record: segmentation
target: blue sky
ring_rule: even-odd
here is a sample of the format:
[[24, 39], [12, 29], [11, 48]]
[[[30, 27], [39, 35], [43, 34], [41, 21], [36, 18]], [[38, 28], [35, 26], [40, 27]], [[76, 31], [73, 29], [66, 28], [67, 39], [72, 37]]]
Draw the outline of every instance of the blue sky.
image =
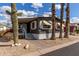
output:
[[[19, 12], [23, 12], [24, 14], [24, 16], [46, 16], [51, 15], [51, 3], [42, 3], [44, 4], [40, 3], [36, 4], [32, 3], [25, 3], [27, 4], [23, 3], [25, 4], [21, 3], [17, 3], [16, 6], [17, 4], [16, 8], [17, 6], [17, 11]], [[75, 3], [70, 3], [70, 16], [71, 22], [79, 22], [79, 4]], [[4, 21], [6, 17], [4, 16], [7, 15], [5, 12], [6, 9], [10, 9], [10, 3], [0, 3], [0, 11], [1, 9], [0, 14], [1, 14], [0, 17], [0, 21]], [[56, 14], [59, 18], [60, 16], [60, 4], [56, 4]], [[64, 20], [66, 16], [65, 10], [64, 8]], [[63, 7], [66, 8], [66, 5]], [[8, 20], [8, 17], [7, 18]]]

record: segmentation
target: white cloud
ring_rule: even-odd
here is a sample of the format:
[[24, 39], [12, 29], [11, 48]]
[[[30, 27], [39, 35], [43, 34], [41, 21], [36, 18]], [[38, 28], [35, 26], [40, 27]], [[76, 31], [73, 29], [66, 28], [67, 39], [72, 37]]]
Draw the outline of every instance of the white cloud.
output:
[[51, 7], [48, 9], [51, 10]]
[[[52, 12], [44, 12], [43, 17], [52, 17]], [[55, 17], [58, 17], [59, 18], [56, 14]]]
[[33, 2], [32, 7], [37, 8], [43, 7], [43, 4], [41, 3], [34, 3]]
[[2, 21], [0, 18], [0, 23], [4, 24], [11, 23], [10, 15], [6, 14], [6, 10], [10, 10], [11, 12], [11, 7], [9, 6], [2, 6], [1, 5], [0, 10], [2, 13], [0, 15], [1, 16], [5, 17], [4, 18]]
[[1, 20], [0, 18], [0, 22], [5, 22], [5, 23], [9, 22], [10, 23], [11, 22], [10, 15], [4, 14], [0, 14], [0, 16], [3, 16], [5, 18]]
[[24, 10], [18, 10], [17, 13], [22, 13], [22, 15], [27, 15], [26, 11]]
[[55, 7], [57, 7], [55, 8], [59, 10], [61, 7], [61, 5], [60, 4], [56, 4]]
[[34, 8], [36, 8], [36, 11], [39, 11], [39, 8], [43, 7], [43, 4], [41, 3], [33, 3], [32, 6]]
[[49, 17], [53, 14], [50, 12], [45, 12], [43, 15], [43, 17]]
[[[55, 5], [56, 9], [60, 10], [61, 8], [61, 4], [57, 4]], [[65, 4], [64, 7], [65, 8], [66, 8]]]
[[4, 14], [0, 14], [0, 16], [4, 17], [5, 21], [6, 19], [9, 20], [10, 20], [10, 15]]
[[70, 22], [73, 23], [79, 23], [79, 18], [77, 17], [73, 17]]
[[29, 15], [33, 15], [38, 14], [33, 11], [27, 11], [25, 12]]
[[7, 20], [1, 20], [0, 18], [0, 23], [7, 22]]
[[3, 19], [8, 19], [9, 20], [10, 19], [10, 15], [4, 14], [0, 14], [0, 16], [3, 16], [5, 18]]
[[6, 10], [10, 10], [11, 12], [11, 7], [9, 6], [1, 6], [0, 9], [0, 17], [4, 17], [2, 18], [0, 18], [0, 23], [4, 24], [11, 23], [10, 17], [11, 16], [6, 14]]
[[0, 16], [5, 16], [2, 14], [0, 14]]
[[9, 6], [2, 6], [1, 9], [10, 10], [11, 10], [11, 7]]
[[4, 13], [2, 14], [0, 14], [1, 17], [5, 17], [2, 19], [0, 17], [0, 23], [8, 26], [8, 27], [12, 27], [10, 15], [8, 15]]
[[9, 6], [1, 6], [0, 9], [3, 13], [6, 13], [6, 10], [10, 10], [11, 12], [11, 7]]
[[23, 7], [25, 4], [26, 3], [22, 3]]
[[28, 11], [22, 10], [18, 10], [17, 13], [22, 13], [22, 16], [19, 17], [32, 17], [36, 15], [37, 13], [33, 11]]
[[[60, 4], [56, 4], [55, 7], [58, 11], [59, 10], [61, 9], [61, 5]], [[52, 10], [52, 7], [49, 7], [49, 10]], [[64, 7], [65, 8], [66, 8], [65, 4]]]

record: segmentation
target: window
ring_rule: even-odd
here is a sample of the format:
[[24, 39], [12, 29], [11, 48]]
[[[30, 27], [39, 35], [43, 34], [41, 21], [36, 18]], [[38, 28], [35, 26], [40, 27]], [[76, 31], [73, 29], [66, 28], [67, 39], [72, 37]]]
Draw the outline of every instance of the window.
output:
[[23, 24], [19, 25], [19, 33], [22, 33], [22, 25]]
[[31, 30], [35, 30], [36, 28], [36, 24], [37, 26], [36, 21], [32, 21], [34, 22], [31, 22]]
[[43, 24], [43, 28], [50, 28], [52, 26], [48, 25]]
[[40, 28], [43, 29], [51, 29], [52, 28], [52, 24], [51, 21], [42, 20], [41, 22], [40, 20]]

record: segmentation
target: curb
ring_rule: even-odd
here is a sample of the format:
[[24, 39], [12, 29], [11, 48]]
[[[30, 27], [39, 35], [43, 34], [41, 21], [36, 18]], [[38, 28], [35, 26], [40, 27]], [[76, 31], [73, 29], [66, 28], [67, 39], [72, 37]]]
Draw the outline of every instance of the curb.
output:
[[61, 48], [67, 47], [68, 46], [79, 42], [79, 39], [72, 41], [65, 43], [64, 43], [51, 47], [39, 50], [37, 50], [37, 51], [26, 54], [24, 55], [31, 56], [38, 56], [51, 52]]

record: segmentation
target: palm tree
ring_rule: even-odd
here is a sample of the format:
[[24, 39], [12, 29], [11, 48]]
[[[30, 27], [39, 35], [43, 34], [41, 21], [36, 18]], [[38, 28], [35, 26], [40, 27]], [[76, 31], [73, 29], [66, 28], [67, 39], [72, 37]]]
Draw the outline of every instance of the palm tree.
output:
[[59, 38], [62, 38], [62, 34], [63, 30], [62, 27], [63, 21], [64, 9], [64, 3], [61, 3], [61, 12], [60, 19], [61, 17], [60, 28], [60, 33]]
[[13, 32], [13, 36], [14, 44], [17, 44], [18, 42], [18, 22], [17, 15], [16, 11], [17, 13], [16, 8], [16, 3], [11, 3], [11, 16], [12, 24]]
[[54, 40], [55, 40], [55, 3], [53, 3], [52, 6], [52, 35], [51, 39]]
[[69, 23], [70, 25], [70, 12], [69, 3], [67, 3], [66, 12], [66, 30], [64, 36], [66, 38], [70, 37], [69, 36], [69, 32], [70, 28]]

